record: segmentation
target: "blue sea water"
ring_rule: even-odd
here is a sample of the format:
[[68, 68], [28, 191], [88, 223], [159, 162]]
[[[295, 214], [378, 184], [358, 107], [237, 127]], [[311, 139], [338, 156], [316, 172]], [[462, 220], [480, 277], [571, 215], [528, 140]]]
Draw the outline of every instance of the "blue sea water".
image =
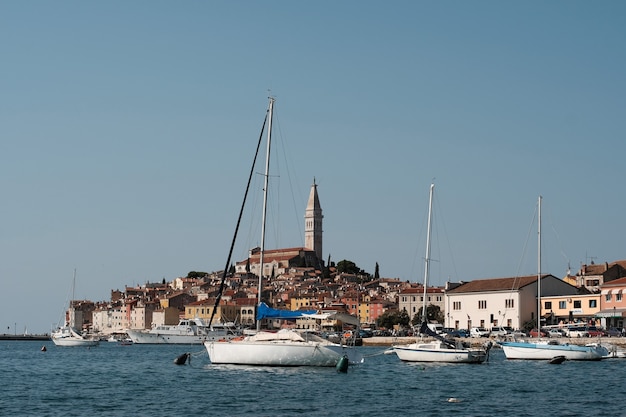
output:
[[[0, 416], [292, 416], [296, 415], [321, 416], [626, 416], [623, 394], [626, 383], [626, 359], [610, 359], [599, 362], [566, 362], [558, 366], [542, 361], [507, 361], [500, 349], [492, 350], [489, 362], [481, 365], [403, 363], [394, 355], [382, 355], [384, 347], [361, 347], [367, 361], [362, 365], [350, 367], [347, 374], [337, 373], [334, 368], [276, 368], [211, 365], [203, 346], [157, 345], [138, 345], [126, 346], [105, 342], [94, 348], [55, 347], [51, 342], [0, 341]], [[191, 363], [183, 366], [175, 365], [173, 360], [185, 351], [192, 353]], [[456, 398], [459, 402], [449, 402], [448, 398]], [[44, 344], [48, 351], [40, 351]]]

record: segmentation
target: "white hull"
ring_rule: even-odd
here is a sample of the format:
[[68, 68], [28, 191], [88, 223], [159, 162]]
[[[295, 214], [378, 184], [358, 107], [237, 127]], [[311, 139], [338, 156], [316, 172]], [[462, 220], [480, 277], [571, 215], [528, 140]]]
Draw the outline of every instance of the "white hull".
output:
[[133, 343], [142, 344], [201, 344], [206, 341], [219, 340], [225, 338], [233, 337], [232, 332], [221, 324], [209, 327], [200, 319], [183, 319], [176, 325], [161, 325], [149, 330], [138, 330], [128, 329], [126, 332]]
[[448, 348], [443, 343], [435, 342], [429, 343], [417, 343], [405, 345], [394, 346], [392, 349], [397, 355], [400, 360], [411, 362], [426, 362], [449, 363], [481, 363], [485, 361], [487, 357], [487, 353], [485, 349], [473, 348]]
[[96, 339], [87, 339], [81, 335], [71, 327], [63, 327], [52, 333], [51, 338], [53, 342], [56, 346], [72, 347], [79, 346], [95, 346], [99, 344], [99, 341]]
[[127, 334], [134, 344], [201, 344], [206, 341], [219, 340], [227, 337], [228, 335], [227, 330], [219, 330], [207, 331], [201, 334], [167, 332], [157, 331], [127, 330]]
[[582, 346], [566, 344], [541, 342], [499, 342], [507, 359], [540, 360], [549, 360], [557, 356], [563, 356], [568, 360], [601, 360], [608, 354], [608, 350], [600, 345], [586, 346]]
[[352, 347], [332, 343], [324, 339], [310, 335], [301, 337], [295, 332], [266, 333], [262, 332], [254, 336], [247, 337], [242, 340], [233, 340], [225, 342], [206, 342], [205, 344], [211, 363], [216, 364], [226, 364], [272, 366], [312, 366], [327, 367], [336, 366], [339, 360], [345, 355], [351, 364], [362, 363], [364, 358]]
[[98, 340], [84, 339], [66, 338], [62, 338], [56, 339], [57, 338], [52, 338], [53, 343], [57, 346], [71, 347], [80, 346], [96, 346], [100, 343]]

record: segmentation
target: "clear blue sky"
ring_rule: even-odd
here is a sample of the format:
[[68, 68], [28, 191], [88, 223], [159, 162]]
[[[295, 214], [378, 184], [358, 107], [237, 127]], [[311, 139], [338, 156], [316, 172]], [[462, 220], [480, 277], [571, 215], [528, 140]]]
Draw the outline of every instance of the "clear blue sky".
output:
[[[562, 277], [569, 263], [575, 272], [584, 261], [609, 262], [625, 258], [623, 239], [626, 230], [623, 161], [626, 150], [626, 3], [619, 1], [444, 1], [326, 1], [304, 2], [282, 1], [147, 1], [5, 1], [0, 3], [0, 222], [0, 318], [5, 331], [48, 332], [67, 304], [74, 267], [77, 271], [76, 299], [108, 300], [112, 289], [186, 275], [191, 270], [210, 271], [223, 269], [254, 148], [267, 104], [268, 89], [276, 98], [277, 140], [285, 144], [284, 161], [271, 181], [281, 198], [272, 220], [279, 226], [268, 237], [268, 247], [303, 246], [303, 217], [310, 186], [315, 176], [324, 214], [324, 256], [336, 261], [348, 258], [370, 273], [378, 261], [382, 276], [421, 282], [429, 182], [435, 177], [436, 189], [433, 283], [536, 273], [536, 226], [532, 223], [538, 196], [543, 195], [543, 271]], [[244, 224], [234, 258], [240, 261], [260, 237], [252, 219]]]

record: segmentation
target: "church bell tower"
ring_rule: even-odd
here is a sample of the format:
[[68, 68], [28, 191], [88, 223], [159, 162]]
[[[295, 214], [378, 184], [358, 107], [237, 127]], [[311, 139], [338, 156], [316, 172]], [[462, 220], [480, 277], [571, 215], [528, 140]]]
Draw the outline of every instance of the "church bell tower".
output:
[[323, 260], [322, 255], [322, 221], [323, 217], [318, 195], [317, 190], [317, 186], [314, 178], [309, 197], [305, 215], [305, 247], [315, 252], [319, 261]]

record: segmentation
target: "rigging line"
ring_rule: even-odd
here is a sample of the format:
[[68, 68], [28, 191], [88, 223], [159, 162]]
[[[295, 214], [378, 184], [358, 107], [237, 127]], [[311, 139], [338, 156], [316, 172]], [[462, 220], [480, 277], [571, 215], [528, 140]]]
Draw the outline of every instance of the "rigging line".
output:
[[527, 247], [530, 240], [531, 235], [533, 232], [533, 227], [535, 223], [535, 219], [537, 219], [538, 213], [538, 207], [539, 206], [535, 205], [535, 209], [531, 223], [530, 223], [527, 236], [519, 263], [516, 271], [515, 278], [512, 285], [511, 292], [513, 292], [515, 288], [517, 282], [520, 277], [521, 265], [525, 256]]
[[[441, 216], [441, 221], [445, 240], [447, 244], [453, 270], [455, 275], [455, 279], [458, 280], [458, 273], [452, 250], [446, 225], [443, 216], [443, 210], [440, 208], [441, 204], [439, 203], [438, 194], [435, 194], [435, 203], [440, 209], [436, 211], [440, 213], [438, 216], [435, 211], [435, 220], [438, 220]], [[438, 244], [439, 246], [439, 241]]]
[[[301, 220], [300, 216], [301, 210], [296, 203], [296, 191], [298, 194], [298, 201], [304, 201], [300, 187], [294, 187], [294, 182], [299, 185], [297, 174], [297, 170], [292, 170], [289, 162], [295, 159], [287, 156], [292, 155], [288, 147], [288, 143], [285, 139], [281, 127], [275, 112], [274, 114], [275, 124], [277, 124], [278, 135], [278, 139], [281, 145], [277, 148], [282, 151], [282, 157], [286, 171], [287, 178], [289, 186], [289, 190], [291, 197], [293, 209], [295, 226], [294, 229], [298, 231], [300, 242], [304, 243], [304, 238], [302, 233]], [[276, 158], [278, 162], [281, 159]]]
[[259, 152], [261, 146], [266, 123], [268, 119], [269, 108], [266, 113], [255, 152], [251, 169], [239, 214], [229, 252], [227, 260], [224, 268], [221, 282], [214, 306], [208, 324], [210, 328], [218, 306], [224, 289], [226, 278], [231, 260], [239, 228], [243, 214], [246, 201], [254, 172], [254, 169]]
[[550, 226], [556, 237], [559, 247], [560, 254], [561, 254], [567, 263], [568, 267], [568, 274], [570, 273], [569, 268], [570, 260], [567, 255], [564, 251], [562, 241], [557, 231], [554, 226], [554, 222], [552, 221], [552, 217], [550, 216], [551, 212], [548, 212]]

